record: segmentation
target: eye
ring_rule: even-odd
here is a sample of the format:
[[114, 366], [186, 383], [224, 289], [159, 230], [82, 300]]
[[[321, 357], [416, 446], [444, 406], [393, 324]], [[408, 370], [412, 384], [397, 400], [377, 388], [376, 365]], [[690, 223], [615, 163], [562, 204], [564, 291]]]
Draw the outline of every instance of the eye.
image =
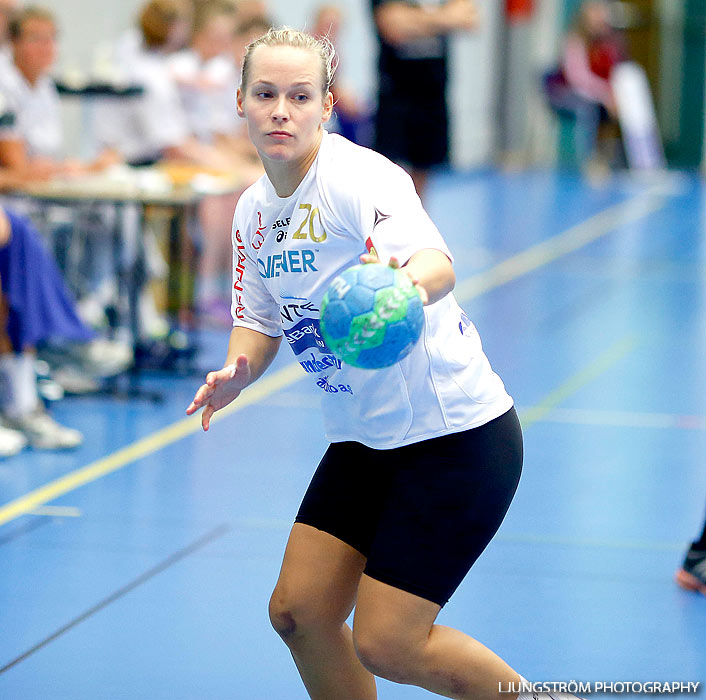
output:
[[269, 91], [258, 91], [255, 96], [261, 99], [266, 99], [272, 97], [272, 93]]
[[308, 100], [309, 96], [305, 94], [302, 93], [300, 94], [295, 95], [294, 100], [298, 102], [304, 102]]

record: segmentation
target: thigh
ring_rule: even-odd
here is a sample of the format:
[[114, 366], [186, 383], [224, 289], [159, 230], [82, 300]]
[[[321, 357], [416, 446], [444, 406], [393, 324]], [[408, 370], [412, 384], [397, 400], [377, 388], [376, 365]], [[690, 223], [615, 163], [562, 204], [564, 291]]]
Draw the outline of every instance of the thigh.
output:
[[330, 534], [301, 523], [295, 523], [291, 531], [278, 581], [272, 597], [273, 607], [277, 610], [285, 610], [294, 618], [306, 623], [308, 620], [327, 621], [335, 625], [341, 625], [349, 615], [355, 603], [357, 589], [365, 564], [365, 557], [353, 548]]
[[356, 442], [331, 443], [319, 465], [304, 496], [296, 518], [297, 523], [308, 525], [329, 534], [345, 543], [367, 557], [373, 539], [377, 531], [380, 515], [386, 506], [394, 478], [395, 470], [388, 459], [389, 451], [374, 450]]
[[497, 531], [507, 511], [519, 481], [522, 461], [522, 438], [516, 414], [513, 409], [504, 415], [478, 428], [417, 443], [397, 450], [397, 459], [404, 465], [399, 468], [390, 499], [379, 520], [377, 533], [372, 543], [365, 572], [370, 577], [443, 606]]

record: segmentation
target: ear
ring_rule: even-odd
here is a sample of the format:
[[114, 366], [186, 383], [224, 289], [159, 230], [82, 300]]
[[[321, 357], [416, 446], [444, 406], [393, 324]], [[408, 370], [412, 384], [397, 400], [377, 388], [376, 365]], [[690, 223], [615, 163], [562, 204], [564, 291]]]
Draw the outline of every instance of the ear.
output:
[[333, 94], [329, 91], [328, 91], [324, 100], [324, 106], [322, 118], [322, 123], [326, 122], [330, 119], [333, 110], [334, 102]]
[[240, 88], [237, 88], [236, 103], [237, 113], [240, 118], [245, 118], [245, 115], [243, 107], [243, 97], [244, 97]]

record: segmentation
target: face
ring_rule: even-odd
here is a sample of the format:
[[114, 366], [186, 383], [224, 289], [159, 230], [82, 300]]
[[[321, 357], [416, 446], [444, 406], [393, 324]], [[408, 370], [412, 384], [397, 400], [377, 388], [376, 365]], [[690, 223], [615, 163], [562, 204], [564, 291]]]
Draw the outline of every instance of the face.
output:
[[232, 50], [236, 22], [234, 17], [228, 16], [213, 16], [198, 33], [194, 38], [194, 45], [198, 47], [201, 53], [210, 57], [228, 53]]
[[589, 2], [584, 6], [583, 10], [585, 26], [591, 35], [600, 36], [610, 32], [610, 12], [608, 6], [600, 2]]
[[13, 51], [16, 65], [30, 75], [42, 75], [50, 70], [56, 58], [56, 29], [53, 23], [45, 19], [35, 18], [29, 18], [23, 24], [21, 35], [13, 42]]
[[250, 138], [262, 158], [274, 161], [297, 161], [306, 157], [317, 144], [323, 124], [330, 118], [333, 100], [331, 93], [322, 94], [321, 62], [317, 54], [310, 50], [286, 46], [258, 46], [250, 56], [248, 82], [238, 93], [238, 114], [246, 119]]

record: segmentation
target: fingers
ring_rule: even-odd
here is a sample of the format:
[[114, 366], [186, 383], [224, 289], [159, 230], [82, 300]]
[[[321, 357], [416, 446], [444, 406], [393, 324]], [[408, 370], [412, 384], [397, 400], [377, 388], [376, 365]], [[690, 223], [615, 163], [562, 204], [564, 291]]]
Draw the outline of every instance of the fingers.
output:
[[423, 305], [427, 305], [429, 301], [429, 297], [427, 292], [425, 288], [421, 285], [415, 282], [415, 287], [419, 294]]
[[210, 424], [210, 420], [212, 416], [215, 411], [214, 407], [210, 404], [205, 406], [205, 407], [202, 413], [201, 421], [203, 430], [206, 432], [209, 430]]
[[213, 394], [215, 389], [206, 385], [202, 385], [197, 391], [192, 401], [186, 409], [186, 415], [192, 415], [204, 405]]
[[[370, 253], [360, 255], [360, 259], [361, 264], [380, 263], [378, 256]], [[399, 260], [394, 256], [389, 259], [388, 266], [394, 269], [399, 269], [400, 267]]]

